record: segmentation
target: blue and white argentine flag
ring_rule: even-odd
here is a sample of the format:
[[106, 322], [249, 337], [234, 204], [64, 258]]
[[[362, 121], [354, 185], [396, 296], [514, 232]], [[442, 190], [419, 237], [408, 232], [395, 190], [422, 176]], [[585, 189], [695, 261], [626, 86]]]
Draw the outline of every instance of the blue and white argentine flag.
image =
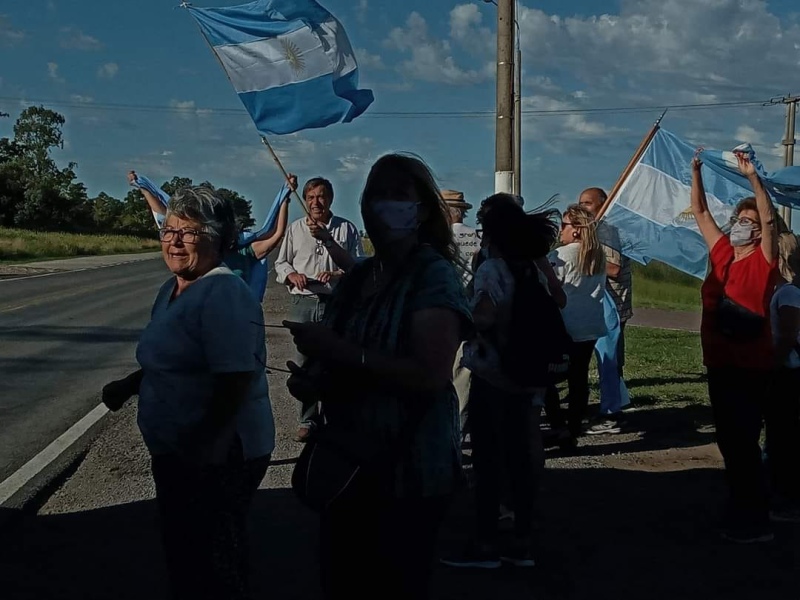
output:
[[313, 0], [258, 0], [239, 6], [204, 9], [186, 6], [196, 21], [261, 134], [287, 134], [310, 128], [318, 128], [341, 122], [349, 122], [364, 112], [374, 100], [371, 90], [358, 90], [358, 67], [350, 42], [340, 22], [330, 13]]
[[[658, 260], [699, 278], [704, 278], [707, 270], [707, 248], [692, 215], [690, 201], [691, 179], [691, 162], [696, 148], [664, 129], [658, 129], [653, 139], [619, 190], [602, 219], [619, 229], [623, 254], [645, 265], [651, 260]], [[716, 221], [721, 227], [726, 228], [736, 203], [743, 198], [752, 195], [752, 191], [710, 169], [704, 164], [702, 171], [709, 207]]]

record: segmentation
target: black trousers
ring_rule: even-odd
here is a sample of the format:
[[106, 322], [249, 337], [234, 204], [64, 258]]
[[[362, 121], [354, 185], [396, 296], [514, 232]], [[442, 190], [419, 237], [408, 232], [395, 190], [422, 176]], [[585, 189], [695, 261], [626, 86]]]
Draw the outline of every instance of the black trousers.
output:
[[770, 478], [773, 490], [780, 499], [795, 504], [800, 504], [800, 369], [784, 369], [774, 372], [772, 390], [766, 400], [765, 411], [766, 441]]
[[557, 389], [554, 385], [548, 389], [545, 401], [545, 408], [547, 416], [553, 429], [568, 427], [571, 434], [575, 437], [580, 436], [582, 429], [582, 421], [586, 414], [589, 402], [589, 368], [595, 345], [597, 340], [580, 342], [573, 342], [570, 348], [570, 364], [568, 374], [568, 408], [566, 416], [560, 405], [560, 401]]
[[267, 470], [270, 456], [244, 461], [241, 452], [241, 446], [237, 444], [226, 465], [193, 465], [174, 455], [153, 456], [152, 471], [156, 486], [156, 494], [160, 515], [162, 537], [173, 600], [242, 600], [248, 598], [248, 550], [246, 532], [246, 517], [254, 495]]
[[736, 527], [758, 527], [768, 524], [768, 500], [765, 473], [763, 468], [760, 436], [771, 380], [771, 371], [735, 368], [708, 368], [708, 388], [716, 429], [717, 442], [725, 463], [726, 476], [730, 490], [729, 525]]
[[452, 496], [401, 499], [392, 498], [381, 492], [365, 478], [358, 481], [320, 515], [320, 572], [323, 597], [327, 600], [358, 600], [376, 598], [391, 600], [426, 600], [429, 596], [429, 587], [438, 532]]
[[499, 390], [473, 373], [469, 399], [473, 464], [476, 477], [476, 520], [478, 541], [495, 544], [498, 532], [499, 506], [503, 489], [510, 489], [511, 507], [515, 514], [515, 536], [522, 540], [532, 536], [533, 518], [544, 461], [540, 424], [541, 406], [534, 406], [531, 395], [517, 395]]

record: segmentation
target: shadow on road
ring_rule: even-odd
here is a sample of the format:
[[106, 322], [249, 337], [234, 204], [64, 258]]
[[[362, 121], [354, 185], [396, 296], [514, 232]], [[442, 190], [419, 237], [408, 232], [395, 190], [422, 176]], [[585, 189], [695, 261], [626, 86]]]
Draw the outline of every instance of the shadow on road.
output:
[[[539, 600], [669, 600], [680, 599], [785, 600], [797, 597], [797, 531], [790, 526], [779, 527], [775, 543], [749, 547], [728, 545], [718, 540], [714, 528], [724, 490], [721, 471], [705, 469], [655, 473], [609, 469], [561, 469], [548, 471], [543, 482], [541, 532], [535, 569], [475, 572], [438, 568], [435, 577], [433, 599], [535, 598]], [[57, 598], [67, 600], [155, 600], [164, 597], [165, 579], [154, 501], [146, 501], [69, 514], [21, 517], [13, 527], [4, 531], [0, 557], [0, 587], [6, 600]], [[260, 490], [253, 510], [252, 531], [254, 598], [309, 599], [318, 598], [316, 562], [316, 516], [299, 505], [290, 490]], [[442, 552], [459, 548], [472, 529], [471, 495], [463, 492], [455, 502], [442, 536]]]

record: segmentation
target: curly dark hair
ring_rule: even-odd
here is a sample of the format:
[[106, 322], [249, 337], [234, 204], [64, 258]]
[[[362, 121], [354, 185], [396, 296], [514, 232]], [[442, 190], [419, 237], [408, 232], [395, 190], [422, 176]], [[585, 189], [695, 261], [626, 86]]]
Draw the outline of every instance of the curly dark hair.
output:
[[558, 238], [559, 230], [560, 213], [555, 209], [531, 213], [526, 213], [513, 195], [500, 193], [489, 197], [481, 205], [478, 216], [479, 222], [482, 226], [484, 236], [491, 240], [491, 244], [496, 247], [504, 259], [512, 262], [537, 259], [546, 255]]

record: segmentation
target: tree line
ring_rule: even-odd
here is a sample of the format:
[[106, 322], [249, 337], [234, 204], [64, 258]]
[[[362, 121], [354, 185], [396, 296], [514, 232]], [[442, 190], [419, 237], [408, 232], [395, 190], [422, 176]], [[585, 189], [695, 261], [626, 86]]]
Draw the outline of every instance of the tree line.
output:
[[[79, 181], [76, 173], [77, 163], [71, 162], [60, 168], [51, 154], [55, 148], [63, 148], [64, 140], [62, 130], [66, 120], [61, 114], [41, 106], [31, 106], [22, 111], [13, 127], [13, 138], [0, 138], [0, 226], [36, 230], [152, 236], [154, 227], [153, 217], [140, 191], [133, 187], [123, 199], [115, 198], [104, 192], [90, 199], [85, 185]], [[252, 203], [235, 191], [224, 188], [216, 188], [217, 193], [233, 203], [238, 225], [244, 230], [256, 224], [251, 213]], [[192, 185], [192, 179], [176, 176], [161, 186], [164, 191], [171, 195], [179, 188]], [[212, 186], [208, 181], [200, 184]]]

